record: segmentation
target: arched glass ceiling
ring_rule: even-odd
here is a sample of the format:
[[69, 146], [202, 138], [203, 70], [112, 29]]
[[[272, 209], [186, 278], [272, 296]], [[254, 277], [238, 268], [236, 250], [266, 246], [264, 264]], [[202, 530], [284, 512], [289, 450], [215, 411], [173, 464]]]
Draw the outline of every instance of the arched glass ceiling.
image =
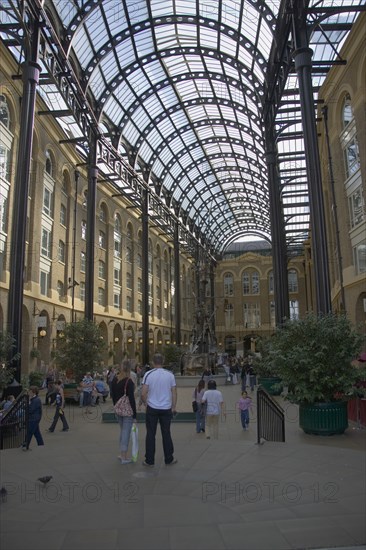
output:
[[[256, 234], [271, 240], [268, 185], [264, 138], [266, 105], [273, 82], [274, 68], [273, 53], [283, 39], [281, 33], [291, 8], [290, 0], [228, 0], [224, 2], [208, 0], [48, 0], [34, 4], [47, 11], [47, 22], [55, 21], [54, 31], [66, 58], [78, 72], [81, 86], [101, 128], [109, 128], [109, 139], [157, 193], [173, 202], [180, 218], [191, 222], [219, 252], [244, 234]], [[292, 67], [286, 82], [281, 101], [277, 107], [276, 126], [281, 186], [281, 195], [287, 242], [297, 244], [308, 235], [309, 208], [297, 78]], [[355, 19], [353, 7], [365, 4], [359, 0], [316, 0], [308, 2], [306, 14], [313, 56], [313, 79], [315, 96]], [[40, 90], [52, 110], [66, 108], [56, 86], [48, 82], [40, 84]], [[4, 24], [21, 18], [22, 5], [4, 1]], [[72, 136], [81, 136], [80, 130], [72, 117], [63, 116], [58, 118]], [[10, 30], [2, 28], [2, 36], [9, 40]]]

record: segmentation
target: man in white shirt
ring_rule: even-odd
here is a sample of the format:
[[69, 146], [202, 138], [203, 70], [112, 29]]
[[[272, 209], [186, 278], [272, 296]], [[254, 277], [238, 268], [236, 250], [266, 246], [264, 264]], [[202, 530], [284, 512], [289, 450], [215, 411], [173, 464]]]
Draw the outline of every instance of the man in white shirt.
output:
[[146, 420], [145, 461], [142, 463], [146, 466], [153, 466], [155, 458], [155, 445], [157, 425], [159, 421], [162, 437], [165, 464], [170, 465], [174, 464], [178, 461], [174, 457], [174, 448], [171, 436], [170, 429], [172, 417], [176, 412], [177, 392], [175, 377], [171, 372], [163, 368], [164, 357], [160, 354], [153, 355], [153, 369], [149, 370], [144, 376], [142, 381], [141, 400], [146, 406]]

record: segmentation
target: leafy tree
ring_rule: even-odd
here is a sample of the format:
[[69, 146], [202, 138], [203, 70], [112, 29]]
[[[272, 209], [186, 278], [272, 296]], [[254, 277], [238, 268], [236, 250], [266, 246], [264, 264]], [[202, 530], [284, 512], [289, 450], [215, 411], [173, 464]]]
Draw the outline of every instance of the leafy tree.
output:
[[171, 366], [175, 365], [179, 367], [182, 354], [182, 349], [178, 346], [174, 344], [168, 344], [164, 346], [163, 350], [163, 354], [166, 366], [167, 365]]
[[67, 372], [72, 373], [73, 378], [78, 382], [87, 371], [92, 372], [98, 370], [104, 353], [107, 349], [107, 345], [104, 341], [100, 330], [97, 324], [88, 320], [84, 319], [73, 323], [66, 324], [63, 333], [63, 338], [59, 338], [59, 343], [55, 355], [55, 362], [58, 368]]
[[309, 314], [305, 318], [286, 322], [283, 328], [277, 331], [271, 342], [268, 352], [269, 360], [275, 365], [279, 375], [288, 389], [287, 399], [296, 403], [305, 403], [328, 402], [350, 396], [363, 373], [351, 363], [356, 358], [361, 350], [362, 337], [354, 328], [345, 315], [337, 315], [333, 314], [319, 315]]
[[15, 370], [12, 366], [12, 363], [18, 359], [19, 359], [20, 355], [19, 353], [13, 353], [16, 346], [16, 342], [14, 338], [9, 333], [5, 332], [1, 332], [0, 335], [0, 389], [4, 388], [14, 379]]

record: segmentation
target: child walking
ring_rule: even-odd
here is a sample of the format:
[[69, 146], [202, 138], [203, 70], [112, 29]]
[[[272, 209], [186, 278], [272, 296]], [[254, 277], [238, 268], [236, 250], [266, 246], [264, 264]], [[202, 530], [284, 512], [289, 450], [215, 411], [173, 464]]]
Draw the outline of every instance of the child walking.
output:
[[243, 391], [240, 399], [238, 403], [238, 407], [240, 411], [242, 427], [245, 432], [248, 429], [249, 423], [249, 408], [252, 412], [252, 398], [248, 395], [246, 391]]

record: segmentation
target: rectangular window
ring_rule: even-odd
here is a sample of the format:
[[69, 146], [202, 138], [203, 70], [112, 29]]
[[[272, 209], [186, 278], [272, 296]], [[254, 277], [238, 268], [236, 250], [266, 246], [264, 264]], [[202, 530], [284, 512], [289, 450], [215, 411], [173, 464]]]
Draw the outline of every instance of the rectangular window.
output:
[[8, 189], [3, 187], [0, 181], [0, 229], [3, 233], [7, 234], [7, 226], [8, 196]]
[[80, 271], [85, 273], [86, 267], [86, 256], [85, 252], [81, 251], [80, 254]]
[[64, 226], [66, 226], [67, 220], [66, 218], [67, 216], [66, 206], [63, 204], [61, 204], [60, 209], [60, 224]]
[[120, 286], [121, 286], [121, 271], [120, 269], [115, 267], [114, 270], [114, 284]]
[[356, 135], [353, 139], [348, 142], [346, 147], [344, 151], [345, 156], [346, 172], [347, 178], [354, 174], [358, 170], [360, 166], [359, 152], [357, 139]]
[[99, 231], [99, 247], [103, 249], [106, 249], [106, 236], [104, 232], [103, 231]]
[[260, 309], [259, 304], [255, 303], [244, 303], [244, 327], [250, 329], [257, 328], [261, 326], [260, 313]]
[[98, 290], [98, 305], [103, 306], [105, 306], [105, 289], [101, 287], [99, 287]]
[[114, 296], [114, 307], [118, 309], [120, 309], [121, 305], [121, 297], [120, 293], [116, 293], [115, 291]]
[[86, 232], [87, 228], [86, 221], [84, 220], [82, 220], [81, 225], [81, 236], [82, 240], [86, 240]]
[[349, 207], [350, 223], [351, 229], [352, 229], [359, 224], [363, 222], [364, 218], [364, 203], [362, 191], [362, 186], [356, 189], [354, 193], [348, 199], [349, 203]]
[[9, 149], [3, 145], [0, 145], [0, 176], [5, 179], [5, 180], [10, 181], [10, 161], [11, 157], [10, 152], [11, 154], [10, 149]]
[[298, 292], [298, 279], [296, 270], [291, 269], [291, 270], [288, 271], [288, 288], [289, 292]]
[[49, 188], [45, 187], [44, 186], [43, 201], [43, 212], [49, 216], [50, 217], [52, 217], [52, 206], [53, 194]]
[[366, 273], [366, 240], [364, 241], [363, 241], [353, 248], [355, 271], [356, 275], [358, 275], [362, 273]]
[[290, 319], [293, 320], [299, 319], [299, 304], [298, 300], [290, 300], [289, 305]]
[[58, 259], [60, 262], [65, 263], [65, 243], [61, 240], [59, 240], [58, 255]]
[[121, 241], [119, 237], [117, 238], [115, 234], [114, 241], [114, 255], [115, 257], [120, 258], [121, 257], [122, 245]]
[[79, 292], [80, 301], [85, 302], [85, 283], [83, 282], [80, 283]]
[[42, 271], [40, 271], [40, 294], [46, 296], [48, 295], [49, 283], [49, 273]]
[[126, 299], [126, 308], [127, 312], [132, 313], [132, 298], [129, 296], [127, 296]]
[[234, 308], [232, 304], [225, 304], [225, 327], [226, 329], [230, 329], [234, 327]]
[[51, 240], [51, 232], [44, 228], [42, 228], [41, 245], [41, 254], [47, 258], [51, 258], [51, 249], [52, 245]]
[[248, 273], [244, 273], [243, 276], [243, 294], [245, 295], [250, 293], [250, 280], [249, 275]]
[[99, 262], [98, 270], [98, 274], [99, 278], [105, 280], [106, 276], [106, 273], [105, 262], [101, 260]]

